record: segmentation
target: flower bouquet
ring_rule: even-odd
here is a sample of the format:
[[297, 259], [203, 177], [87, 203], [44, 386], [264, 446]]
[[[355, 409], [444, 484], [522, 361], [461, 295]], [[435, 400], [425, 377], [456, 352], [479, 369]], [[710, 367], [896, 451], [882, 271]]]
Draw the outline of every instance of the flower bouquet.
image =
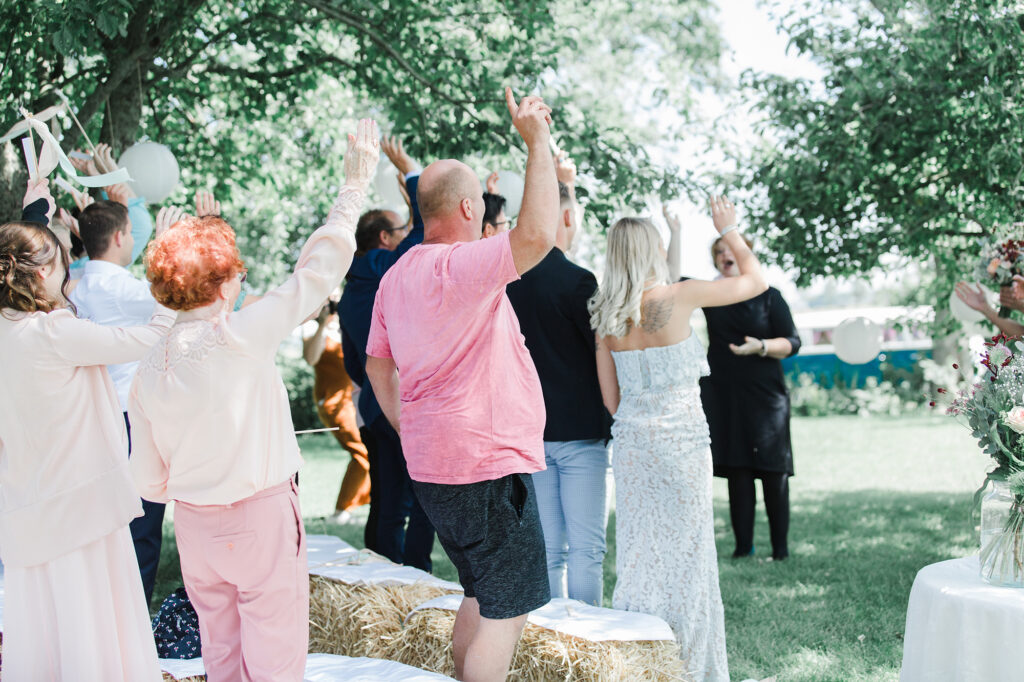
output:
[[976, 503], [991, 483], [994, 489], [982, 501], [980, 564], [982, 578], [994, 584], [1024, 587], [1024, 342], [999, 335], [988, 342], [981, 361], [983, 372], [980, 381], [958, 393], [946, 412], [964, 419], [984, 452], [992, 457], [995, 466], [976, 496]]
[[[993, 237], [988, 240], [982, 240], [979, 260], [975, 268], [975, 276], [977, 281], [987, 283], [995, 289], [1012, 285], [1014, 275], [1024, 274], [1024, 240], [1019, 240]], [[1010, 311], [1007, 307], [999, 307], [999, 317], [1009, 317]], [[1015, 224], [1014, 228], [1021, 228], [1021, 224]]]

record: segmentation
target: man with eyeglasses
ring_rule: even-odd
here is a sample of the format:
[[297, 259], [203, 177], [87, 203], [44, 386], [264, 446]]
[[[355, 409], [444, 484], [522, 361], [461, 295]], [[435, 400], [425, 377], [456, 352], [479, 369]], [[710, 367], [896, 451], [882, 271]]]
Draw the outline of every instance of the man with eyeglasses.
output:
[[506, 198], [499, 194], [488, 191], [483, 194], [485, 208], [482, 223], [482, 238], [492, 237], [509, 230], [513, 227], [513, 221], [505, 215], [504, 209], [506, 202]]

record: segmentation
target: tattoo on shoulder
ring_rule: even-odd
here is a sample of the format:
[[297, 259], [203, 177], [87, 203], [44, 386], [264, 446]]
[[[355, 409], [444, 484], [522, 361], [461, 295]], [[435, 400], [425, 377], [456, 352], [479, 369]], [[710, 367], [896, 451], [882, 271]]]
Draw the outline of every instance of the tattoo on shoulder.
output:
[[649, 300], [642, 305], [640, 326], [646, 333], [652, 333], [659, 330], [665, 326], [671, 317], [674, 304], [674, 299], [670, 297], [658, 300]]

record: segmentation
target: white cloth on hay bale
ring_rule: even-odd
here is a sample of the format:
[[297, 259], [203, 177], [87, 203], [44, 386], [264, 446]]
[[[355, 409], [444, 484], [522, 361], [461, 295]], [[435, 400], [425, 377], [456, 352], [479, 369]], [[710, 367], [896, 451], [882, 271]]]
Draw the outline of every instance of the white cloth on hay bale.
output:
[[[572, 636], [593, 641], [674, 641], [675, 637], [671, 628], [663, 619], [652, 615], [593, 606], [577, 600], [562, 598], [554, 598], [547, 605], [528, 613], [527, 622]], [[440, 597], [419, 605], [413, 612], [429, 609], [457, 611], [462, 603], [462, 595], [454, 594]]]
[[[307, 659], [303, 682], [437, 682], [452, 678], [392, 661], [370, 658], [352, 658], [344, 656], [325, 654], [310, 654]], [[176, 680], [199, 679], [205, 677], [205, 670], [202, 664], [202, 659], [182, 660], [161, 659], [161, 669]]]
[[307, 534], [307, 560], [309, 569], [334, 561], [344, 561], [359, 554], [358, 550], [334, 535], [318, 534]]
[[371, 551], [345, 552], [335, 549], [337, 559], [310, 567], [310, 651], [331, 654], [388, 658], [393, 639], [401, 630], [404, 619], [415, 606], [432, 598], [461, 589], [458, 584], [442, 580], [416, 568], [396, 565]]
[[[670, 625], [656, 616], [592, 606], [576, 600], [554, 599], [546, 605], [530, 613], [510, 669], [510, 680], [599, 680], [603, 681], [632, 680], [690, 680], [683, 663], [679, 658], [679, 647]], [[409, 664], [439, 672], [451, 673], [453, 669], [450, 638], [454, 614], [461, 604], [462, 595], [446, 595], [419, 605], [406, 619], [404, 629], [395, 640], [393, 649], [395, 658]]]

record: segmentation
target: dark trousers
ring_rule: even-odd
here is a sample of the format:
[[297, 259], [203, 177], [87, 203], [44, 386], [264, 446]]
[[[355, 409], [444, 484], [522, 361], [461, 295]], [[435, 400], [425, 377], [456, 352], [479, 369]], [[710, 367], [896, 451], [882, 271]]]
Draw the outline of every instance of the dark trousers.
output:
[[[165, 504], [142, 500], [142, 504], [144, 515], [131, 521], [129, 527], [136, 554], [146, 599], [147, 606], [150, 604], [156, 581], [162, 542], [162, 527], [165, 510]], [[129, 438], [129, 457], [131, 452], [131, 429], [127, 413], [123, 413]]]
[[762, 489], [769, 525], [773, 559], [784, 559], [789, 555], [787, 541], [790, 511], [789, 500], [788, 473], [762, 472], [746, 469], [736, 469], [729, 472], [728, 485], [730, 508], [730, 516], [736, 544], [735, 555], [743, 556], [749, 555], [753, 549], [755, 508], [756, 500], [754, 478], [760, 478], [762, 482]]
[[377, 542], [377, 521], [379, 513], [379, 505], [380, 495], [374, 491], [378, 485], [376, 477], [380, 467], [375, 464], [377, 446], [375, 437], [369, 427], [365, 425], [359, 429], [361, 440], [367, 449], [369, 466], [370, 490], [369, 512], [364, 532], [364, 544], [367, 549], [380, 553]]
[[376, 489], [372, 496], [377, 502], [377, 551], [395, 563], [408, 565], [430, 572], [432, 568], [431, 557], [435, 534], [433, 526], [422, 509], [413, 491], [399, 436], [382, 414], [369, 426], [375, 442], [376, 457], [371, 460], [371, 474], [377, 468], [376, 478], [371, 478], [371, 489]]

